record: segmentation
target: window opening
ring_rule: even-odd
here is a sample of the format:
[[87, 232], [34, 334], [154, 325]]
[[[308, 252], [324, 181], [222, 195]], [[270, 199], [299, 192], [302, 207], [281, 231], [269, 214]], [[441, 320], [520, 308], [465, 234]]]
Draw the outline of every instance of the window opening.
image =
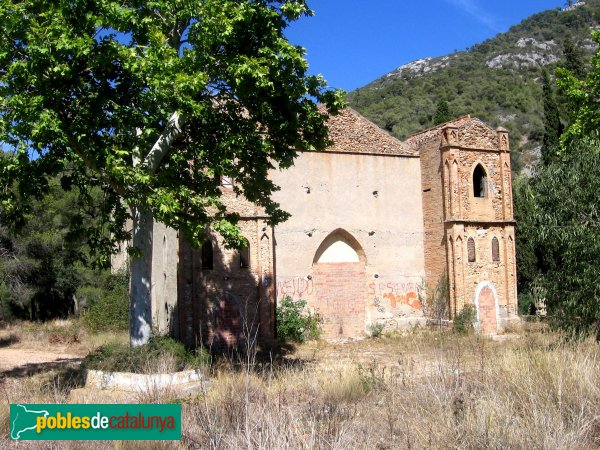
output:
[[474, 197], [480, 198], [487, 197], [487, 175], [485, 169], [479, 163], [473, 173], [473, 191]]

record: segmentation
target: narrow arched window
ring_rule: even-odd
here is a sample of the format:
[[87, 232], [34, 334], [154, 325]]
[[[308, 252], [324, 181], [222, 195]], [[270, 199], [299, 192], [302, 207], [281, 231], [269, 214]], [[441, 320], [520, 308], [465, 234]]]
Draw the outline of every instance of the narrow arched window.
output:
[[469, 238], [467, 242], [468, 258], [468, 262], [475, 262], [476, 258], [475, 243], [473, 238]]
[[487, 196], [487, 175], [485, 170], [481, 164], [478, 164], [475, 169], [473, 173], [473, 191], [474, 197], [482, 198]]
[[497, 238], [493, 236], [492, 243], [492, 261], [494, 262], [498, 262], [500, 261], [499, 248], [499, 242]]
[[201, 250], [201, 264], [202, 270], [213, 270], [214, 259], [213, 252], [213, 247], [212, 242], [209, 240], [202, 245]]
[[250, 251], [249, 244], [246, 244], [246, 246], [241, 248], [238, 250], [239, 254], [239, 264], [240, 268], [245, 269], [251, 268], [250, 267]]

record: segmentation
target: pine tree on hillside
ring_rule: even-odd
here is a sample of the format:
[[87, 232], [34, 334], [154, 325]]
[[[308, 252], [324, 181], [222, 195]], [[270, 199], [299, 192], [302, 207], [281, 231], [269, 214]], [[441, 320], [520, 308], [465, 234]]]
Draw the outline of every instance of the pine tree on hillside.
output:
[[585, 77], [585, 67], [582, 53], [580, 49], [576, 47], [572, 40], [568, 37], [564, 40], [563, 49], [564, 59], [563, 67], [571, 72], [576, 78], [581, 79]]
[[440, 99], [438, 103], [436, 108], [436, 112], [434, 118], [434, 125], [438, 125], [450, 121], [452, 118], [449, 108], [448, 104], [444, 99]]
[[548, 72], [544, 69], [542, 79], [543, 87], [544, 119], [544, 134], [541, 152], [542, 162], [545, 166], [551, 161], [556, 154], [560, 144], [560, 137], [563, 131], [563, 127], [561, 122], [557, 105], [555, 99]]

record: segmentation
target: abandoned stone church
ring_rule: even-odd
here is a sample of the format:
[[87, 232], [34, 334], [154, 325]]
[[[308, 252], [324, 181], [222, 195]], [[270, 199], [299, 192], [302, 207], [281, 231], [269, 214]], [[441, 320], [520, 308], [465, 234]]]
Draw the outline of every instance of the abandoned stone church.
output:
[[230, 180], [223, 180], [222, 190], [228, 206], [241, 214], [240, 228], [249, 244], [244, 250], [226, 250], [217, 234], [200, 249], [194, 249], [173, 230], [156, 223], [153, 230], [152, 303], [153, 324], [157, 331], [174, 335], [190, 345], [198, 344], [234, 346], [255, 329], [261, 341], [275, 339], [277, 302], [287, 296], [306, 300], [311, 311], [320, 314], [324, 338], [346, 338], [366, 336], [379, 324], [391, 331], [424, 323], [443, 308], [451, 319], [467, 305], [474, 306], [478, 327], [483, 334], [501, 332], [511, 320], [518, 320], [511, 174], [508, 130], [491, 128], [479, 120], [467, 116], [414, 135], [402, 143], [350, 109], [329, 120], [330, 135], [335, 144], [325, 151], [301, 152], [293, 167], [285, 171], [273, 171], [271, 177], [282, 189], [273, 197], [292, 218], [272, 229], [259, 209], [233, 193]]

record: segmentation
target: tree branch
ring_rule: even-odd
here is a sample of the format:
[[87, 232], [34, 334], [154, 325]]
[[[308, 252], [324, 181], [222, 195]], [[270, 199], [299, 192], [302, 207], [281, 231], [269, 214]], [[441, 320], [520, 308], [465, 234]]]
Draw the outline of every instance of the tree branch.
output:
[[163, 159], [171, 150], [174, 142], [182, 133], [183, 120], [180, 116], [178, 112], [174, 112], [167, 124], [162, 134], [153, 146], [149, 153], [144, 160], [143, 166], [152, 173], [155, 172]]

